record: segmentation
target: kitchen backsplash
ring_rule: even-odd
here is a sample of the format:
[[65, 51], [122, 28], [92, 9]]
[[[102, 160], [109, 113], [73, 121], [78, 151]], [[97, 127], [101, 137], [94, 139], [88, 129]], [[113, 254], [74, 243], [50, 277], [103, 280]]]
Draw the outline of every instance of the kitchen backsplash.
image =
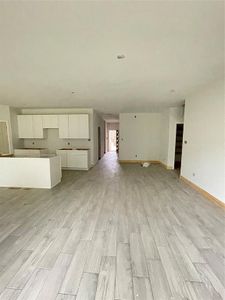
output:
[[46, 139], [24, 139], [24, 147], [31, 147], [46, 148], [48, 149], [50, 153], [55, 153], [56, 149], [59, 149], [65, 147], [71, 147], [76, 148], [82, 147], [87, 148], [91, 148], [91, 141], [80, 139], [82, 140], [74, 139], [59, 139], [58, 135], [59, 135], [58, 129], [46, 129]]

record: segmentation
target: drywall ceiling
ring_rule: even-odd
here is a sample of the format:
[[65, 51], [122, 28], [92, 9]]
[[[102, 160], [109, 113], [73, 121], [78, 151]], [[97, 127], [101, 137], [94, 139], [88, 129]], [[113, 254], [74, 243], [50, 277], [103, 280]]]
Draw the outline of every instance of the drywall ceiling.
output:
[[[224, 1], [218, 1], [48, 1], [0, 1], [0, 103], [18, 107], [92, 107], [104, 113], [111, 113], [158, 110], [162, 107], [180, 104], [187, 95], [198, 88], [222, 77], [224, 65]], [[125, 59], [117, 59], [117, 55], [125, 55]]]

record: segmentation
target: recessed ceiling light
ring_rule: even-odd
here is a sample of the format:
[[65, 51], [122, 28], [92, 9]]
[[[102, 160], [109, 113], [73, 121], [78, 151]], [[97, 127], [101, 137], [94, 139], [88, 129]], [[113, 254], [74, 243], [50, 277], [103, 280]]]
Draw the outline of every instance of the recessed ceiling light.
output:
[[124, 59], [125, 57], [125, 55], [121, 54], [119, 55], [117, 55], [117, 59]]

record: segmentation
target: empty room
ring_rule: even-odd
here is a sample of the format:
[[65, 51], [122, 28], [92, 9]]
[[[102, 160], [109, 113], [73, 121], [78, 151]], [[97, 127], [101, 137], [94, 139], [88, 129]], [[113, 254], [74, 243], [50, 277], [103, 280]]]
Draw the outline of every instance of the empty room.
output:
[[1, 0], [0, 5], [0, 300], [225, 300], [225, 67], [225, 1], [189, 0], [140, 1], [106, 0], [99, 1], [51, 0]]

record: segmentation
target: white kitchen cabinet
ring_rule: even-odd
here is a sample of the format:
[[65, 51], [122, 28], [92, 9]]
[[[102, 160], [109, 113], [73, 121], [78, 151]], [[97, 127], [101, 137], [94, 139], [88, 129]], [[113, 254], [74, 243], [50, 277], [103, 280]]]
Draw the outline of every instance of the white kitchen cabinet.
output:
[[88, 170], [90, 166], [89, 159], [89, 151], [87, 150], [57, 150], [56, 152], [61, 158], [61, 164], [62, 168], [68, 169], [81, 170]]
[[62, 174], [59, 157], [54, 155], [48, 155], [50, 156], [42, 157], [2, 157], [0, 160], [0, 187], [8, 187], [31, 188], [45, 188], [49, 189], [53, 187], [58, 184], [61, 180]]
[[69, 121], [68, 125], [69, 131], [69, 138], [78, 138], [80, 136], [79, 131], [79, 115], [69, 115]]
[[42, 116], [43, 120], [43, 128], [57, 128], [59, 127], [58, 120], [58, 115], [44, 115]]
[[75, 115], [69, 115], [69, 124], [68, 122], [69, 130], [69, 138], [84, 139], [88, 139], [89, 137], [89, 115], [87, 114], [77, 114]]
[[19, 138], [44, 138], [42, 116], [38, 115], [19, 115], [17, 116], [18, 124], [18, 132]]
[[84, 169], [88, 169], [88, 158], [87, 153], [81, 154], [83, 153], [78, 153], [81, 151], [73, 151], [73, 150], [69, 152], [67, 158], [67, 165], [71, 168]]
[[19, 115], [17, 116], [18, 124], [18, 134], [19, 138], [33, 138], [33, 128], [32, 119], [32, 115]]
[[63, 168], [67, 168], [67, 152], [70, 150], [56, 150], [56, 153], [59, 157], [60, 155], [61, 161], [61, 167]]
[[14, 156], [17, 157], [40, 157], [47, 154], [48, 153], [48, 149], [42, 148], [43, 149], [39, 148], [20, 148], [18, 149], [14, 149]]
[[69, 116], [67, 115], [60, 115], [58, 116], [59, 132], [59, 138], [69, 138]]
[[43, 125], [43, 123], [42, 116], [38, 115], [33, 115], [32, 117], [33, 133], [33, 138], [44, 138]]
[[44, 138], [44, 130], [42, 129], [49, 128], [59, 128], [59, 138], [66, 139], [89, 139], [89, 114], [65, 114], [63, 115], [19, 115], [18, 118], [19, 138]]
[[83, 114], [79, 115], [79, 134], [80, 138], [87, 139], [89, 139], [89, 115], [87, 114]]

